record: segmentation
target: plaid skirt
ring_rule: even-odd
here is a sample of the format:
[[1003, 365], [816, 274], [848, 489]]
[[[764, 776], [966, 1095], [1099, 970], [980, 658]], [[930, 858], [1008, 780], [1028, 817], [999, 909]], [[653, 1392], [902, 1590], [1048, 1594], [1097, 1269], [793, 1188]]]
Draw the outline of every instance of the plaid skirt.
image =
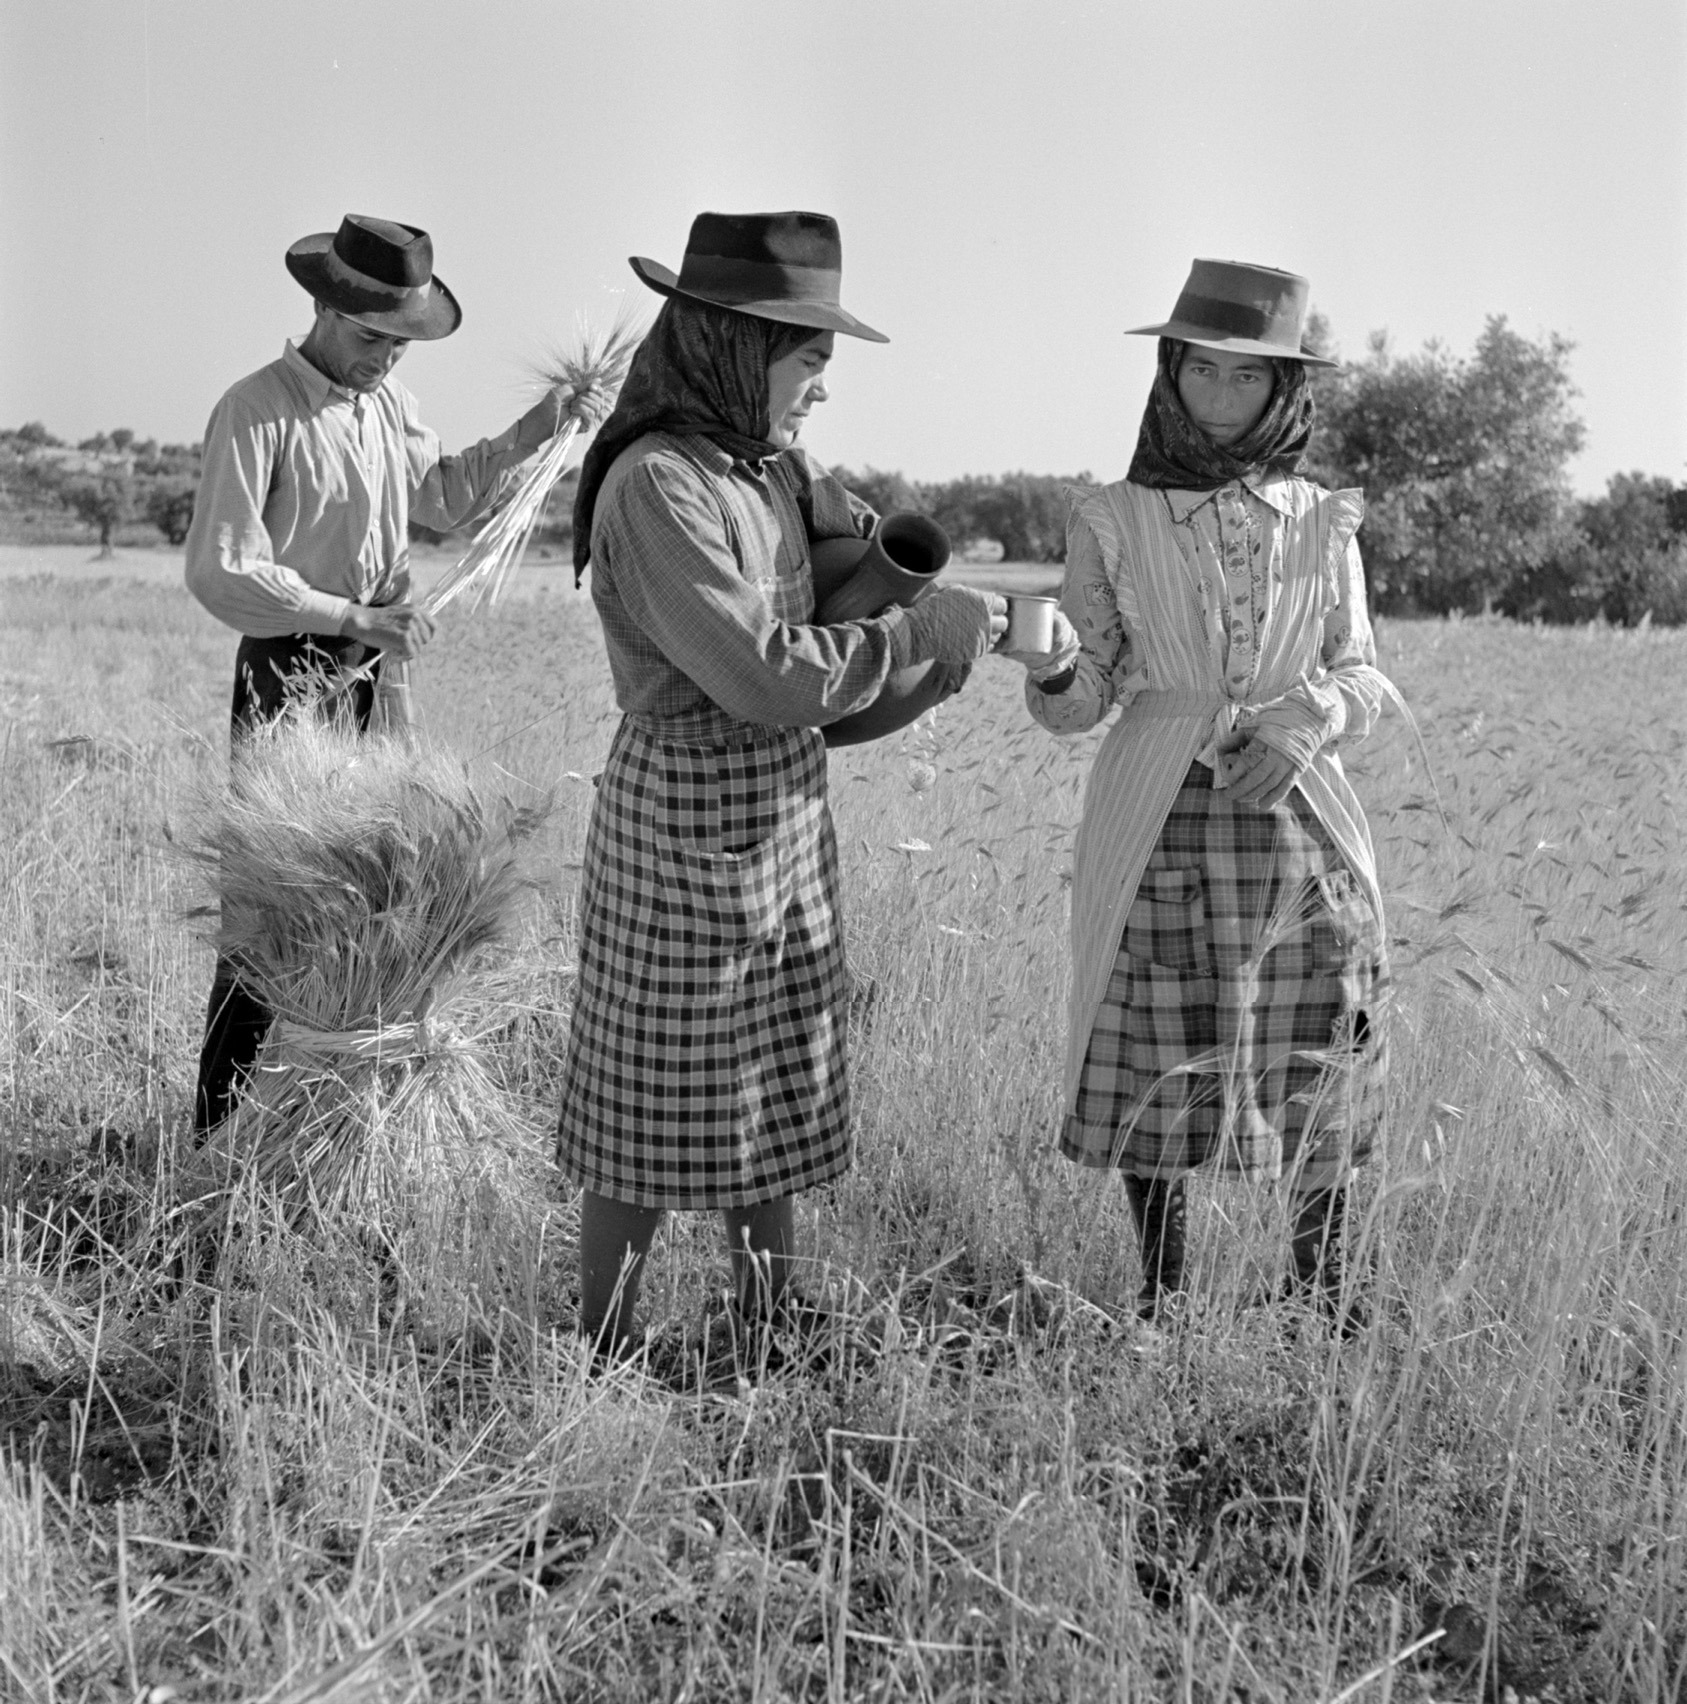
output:
[[1089, 1042], [1073, 1112], [1062, 1131], [1062, 1152], [1081, 1165], [1117, 1167], [1144, 1177], [1167, 1177], [1210, 1162], [1229, 1172], [1312, 1190], [1338, 1184], [1369, 1154], [1384, 1112], [1390, 979], [1381, 924], [1321, 823], [1298, 791], [1269, 813], [1233, 804], [1230, 792], [1211, 788], [1211, 770], [1197, 762], [1184, 778], [1127, 915], [1115, 964]]
[[586, 845], [580, 904], [579, 978], [563, 1078], [557, 1157], [565, 1173], [583, 1188], [633, 1206], [679, 1209], [745, 1206], [784, 1197], [842, 1174], [851, 1159], [845, 1046], [847, 991], [835, 835], [826, 799], [826, 751], [818, 731], [746, 725], [709, 710], [652, 726], [622, 720], [599, 785]]

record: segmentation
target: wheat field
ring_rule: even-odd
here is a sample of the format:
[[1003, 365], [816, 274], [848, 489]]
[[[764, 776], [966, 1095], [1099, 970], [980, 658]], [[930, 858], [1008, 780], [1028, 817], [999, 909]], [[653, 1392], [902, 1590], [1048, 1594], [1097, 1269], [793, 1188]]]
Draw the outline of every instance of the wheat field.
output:
[[[1378, 841], [1398, 983], [1390, 1137], [1358, 1191], [1360, 1241], [1377, 1266], [1371, 1324], [1345, 1345], [1274, 1296], [1285, 1232], [1271, 1193], [1207, 1182], [1193, 1192], [1194, 1308], [1155, 1339], [1131, 1325], [1135, 1246], [1120, 1188], [1052, 1153], [1063, 1027], [1066, 872], [1093, 736], [1061, 744], [1028, 722], [1015, 667], [989, 660], [929, 727], [831, 760], [853, 968], [873, 994], [853, 1039], [858, 1156], [848, 1180], [799, 1207], [836, 1326], [824, 1360], [745, 1381], [686, 1372], [724, 1281], [716, 1224], [670, 1219], [646, 1277], [647, 1355], [593, 1379], [572, 1333], [573, 1203], [554, 1187], [500, 1295], [425, 1330], [392, 1303], [390, 1275], [346, 1252], [211, 1283], [184, 1198], [185, 1122], [210, 967], [203, 878], [179, 850], [194, 788], [222, 772], [233, 639], [173, 588], [46, 578], [0, 584], [0, 1422], [0, 1697], [24, 1700], [1069, 1700], [1677, 1700], [1687, 1685], [1687, 1417], [1682, 825], [1687, 635], [1384, 622], [1381, 663], [1417, 710], [1430, 765], [1396, 718], [1349, 761]], [[415, 674], [428, 729], [525, 801], [551, 800], [520, 940], [485, 971], [500, 1083], [547, 1129], [570, 993], [576, 877], [592, 784], [616, 720], [588, 599], [563, 589], [448, 622]]]

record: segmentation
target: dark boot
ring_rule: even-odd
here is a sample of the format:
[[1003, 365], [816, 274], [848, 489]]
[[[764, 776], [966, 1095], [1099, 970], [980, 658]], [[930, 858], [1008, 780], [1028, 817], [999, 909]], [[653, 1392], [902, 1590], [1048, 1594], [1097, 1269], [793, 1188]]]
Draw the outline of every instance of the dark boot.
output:
[[1293, 1266], [1292, 1293], [1318, 1307], [1338, 1327], [1343, 1338], [1351, 1338], [1366, 1327], [1369, 1313], [1361, 1297], [1343, 1291], [1350, 1289], [1346, 1267], [1345, 1228], [1347, 1190], [1333, 1187], [1297, 1198], [1291, 1240]]
[[1137, 1311], [1140, 1319], [1151, 1320], [1158, 1315], [1164, 1298], [1183, 1290], [1185, 1255], [1186, 1203], [1183, 1178], [1146, 1180], [1128, 1173], [1125, 1178], [1126, 1191], [1139, 1236], [1143, 1281]]

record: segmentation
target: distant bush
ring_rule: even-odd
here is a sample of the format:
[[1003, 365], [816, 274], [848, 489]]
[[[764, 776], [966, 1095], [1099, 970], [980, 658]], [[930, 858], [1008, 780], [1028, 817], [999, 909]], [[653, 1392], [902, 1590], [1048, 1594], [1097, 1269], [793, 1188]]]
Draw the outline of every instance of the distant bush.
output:
[[185, 542], [194, 511], [197, 487], [196, 482], [180, 479], [160, 478], [151, 483], [146, 493], [144, 505], [146, 518], [154, 524], [172, 546], [179, 546]]
[[841, 466], [833, 471], [842, 483], [882, 513], [909, 510], [931, 516], [948, 533], [957, 553], [975, 541], [993, 540], [1001, 545], [1004, 559], [1021, 562], [1057, 563], [1063, 560], [1068, 503], [1064, 489], [1069, 482], [1088, 483], [1092, 477], [1087, 471], [1068, 478], [1019, 472], [998, 476], [966, 476], [946, 482], [914, 483], [902, 475], [869, 467], [858, 473]]

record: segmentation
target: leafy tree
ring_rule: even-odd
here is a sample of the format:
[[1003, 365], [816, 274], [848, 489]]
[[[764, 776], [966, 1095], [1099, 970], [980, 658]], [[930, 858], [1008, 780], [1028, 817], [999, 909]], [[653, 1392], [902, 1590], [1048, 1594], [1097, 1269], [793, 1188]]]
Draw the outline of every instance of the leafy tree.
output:
[[45, 447], [62, 447], [62, 441], [49, 433], [42, 422], [29, 422], [20, 427], [12, 435], [22, 446], [38, 448]]
[[1677, 487], [1665, 478], [1628, 472], [1610, 477], [1605, 495], [1580, 504], [1574, 532], [1548, 560], [1516, 577], [1499, 604], [1503, 612], [1523, 619], [1576, 621], [1601, 618], [1627, 626], [1649, 619], [1674, 626], [1687, 621], [1687, 487]]
[[62, 489], [63, 499], [85, 523], [99, 528], [99, 560], [113, 556], [112, 538], [116, 528], [135, 517], [137, 504], [136, 482], [130, 476], [101, 475], [72, 479]]
[[1566, 467], [1583, 442], [1583, 426], [1571, 409], [1570, 342], [1555, 334], [1530, 342], [1496, 315], [1489, 319], [1470, 359], [1459, 359], [1434, 341], [1413, 357], [1397, 358], [1381, 333], [1372, 335], [1366, 360], [1319, 380], [1320, 432], [1312, 472], [1324, 484], [1365, 488], [1367, 505], [1364, 541], [1371, 596], [1379, 610], [1478, 611], [1493, 605], [1517, 577], [1543, 565], [1569, 538], [1570, 506]]
[[[941, 483], [911, 483], [902, 474], [868, 467], [857, 473], [845, 467], [833, 470], [842, 483], [883, 514], [908, 510], [929, 515], [942, 526], [958, 549], [974, 540], [993, 539], [1001, 543], [1006, 560], [1056, 563], [1063, 559], [1068, 504], [1065, 478], [1019, 472], [1001, 476], [968, 476]], [[1074, 476], [1078, 482], [1088, 482], [1092, 476], [1087, 471]]]
[[898, 472], [880, 470], [869, 465], [859, 472], [843, 467], [833, 469], [834, 476], [848, 489], [868, 503], [881, 515], [909, 511], [921, 513], [929, 512], [924, 492]]
[[1063, 559], [1068, 505], [1063, 478], [1017, 472], [1002, 476], [968, 477], [929, 488], [931, 512], [958, 543], [979, 537], [999, 540], [1007, 560], [1029, 562], [1058, 562]]

